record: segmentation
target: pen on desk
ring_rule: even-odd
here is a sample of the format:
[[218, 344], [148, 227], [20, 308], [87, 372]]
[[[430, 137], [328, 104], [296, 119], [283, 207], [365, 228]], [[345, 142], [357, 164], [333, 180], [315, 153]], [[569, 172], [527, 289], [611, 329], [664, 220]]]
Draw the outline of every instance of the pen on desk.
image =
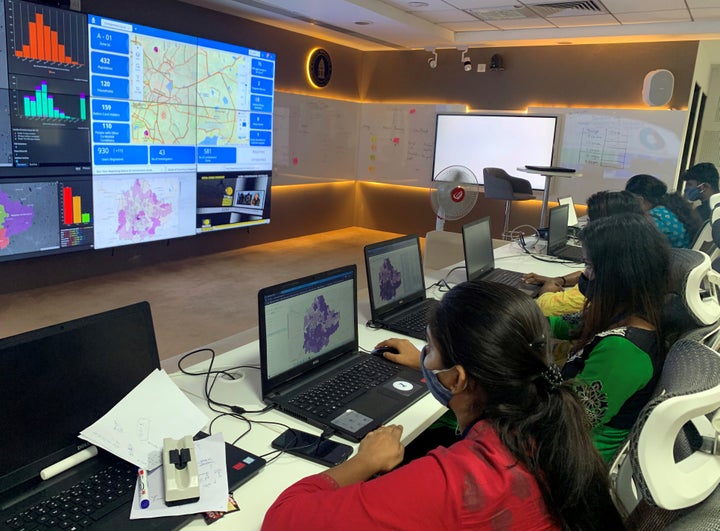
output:
[[148, 485], [147, 476], [147, 472], [142, 468], [138, 468], [138, 473], [139, 489], [140, 505], [141, 509], [145, 509], [149, 507], [150, 502], [147, 485]]

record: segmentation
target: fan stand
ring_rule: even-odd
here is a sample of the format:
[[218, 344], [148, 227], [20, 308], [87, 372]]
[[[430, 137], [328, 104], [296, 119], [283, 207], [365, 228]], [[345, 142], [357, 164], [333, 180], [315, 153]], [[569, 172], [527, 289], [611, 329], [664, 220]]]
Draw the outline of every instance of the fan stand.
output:
[[438, 231], [443, 231], [444, 229], [444, 224], [445, 220], [444, 213], [444, 209], [441, 207], [438, 208], [438, 212], [436, 215], [436, 219], [435, 230]]

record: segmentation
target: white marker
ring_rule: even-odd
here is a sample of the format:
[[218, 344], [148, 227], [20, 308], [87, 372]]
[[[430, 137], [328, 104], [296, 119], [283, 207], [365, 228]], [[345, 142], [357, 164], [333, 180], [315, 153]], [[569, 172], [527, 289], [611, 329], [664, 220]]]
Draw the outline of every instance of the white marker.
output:
[[139, 491], [140, 503], [140, 508], [144, 509], [149, 508], [150, 502], [147, 485], [148, 485], [147, 474], [145, 470], [139, 467], [138, 472]]

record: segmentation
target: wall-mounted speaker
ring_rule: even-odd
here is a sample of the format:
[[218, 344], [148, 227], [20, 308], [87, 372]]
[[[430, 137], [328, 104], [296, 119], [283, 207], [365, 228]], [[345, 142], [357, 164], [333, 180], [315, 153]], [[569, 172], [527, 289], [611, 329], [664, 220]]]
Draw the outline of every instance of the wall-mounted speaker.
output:
[[644, 79], [642, 95], [645, 103], [650, 106], [662, 106], [667, 104], [670, 100], [672, 96], [674, 85], [674, 75], [669, 70], [663, 69], [658, 69], [648, 72]]

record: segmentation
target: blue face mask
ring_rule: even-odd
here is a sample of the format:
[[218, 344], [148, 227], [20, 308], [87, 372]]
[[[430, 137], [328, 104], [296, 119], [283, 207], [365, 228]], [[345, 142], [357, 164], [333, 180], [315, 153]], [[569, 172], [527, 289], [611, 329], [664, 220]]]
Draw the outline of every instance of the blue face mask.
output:
[[451, 391], [442, 385], [438, 378], [437, 374], [450, 369], [436, 371], [425, 368], [426, 347], [423, 347], [421, 354], [421, 371], [431, 394], [437, 400], [445, 407], [449, 407], [449, 403], [453, 395]]
[[699, 186], [696, 186], [685, 190], [685, 196], [690, 202], [695, 201], [701, 199], [701, 196], [702, 192]]

